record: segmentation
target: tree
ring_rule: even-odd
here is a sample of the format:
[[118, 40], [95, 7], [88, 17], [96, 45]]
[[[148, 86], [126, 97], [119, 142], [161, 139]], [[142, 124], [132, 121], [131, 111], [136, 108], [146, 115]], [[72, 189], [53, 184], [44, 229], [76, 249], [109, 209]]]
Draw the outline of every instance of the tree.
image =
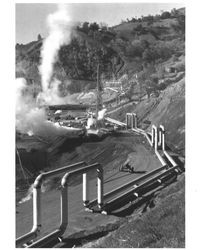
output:
[[104, 23], [106, 22], [101, 22], [100, 25], [100, 29], [103, 31], [107, 31], [108, 29], [108, 24]]
[[157, 59], [157, 55], [156, 51], [152, 48], [146, 48], [143, 53], [142, 56], [143, 60], [149, 62], [153, 62]]
[[175, 8], [174, 7], [171, 11], [171, 16], [173, 17], [177, 17], [179, 14], [178, 10]]
[[170, 12], [166, 11], [161, 14], [161, 19], [167, 19], [171, 17], [171, 16]]
[[160, 15], [158, 14], [157, 13], [154, 17], [154, 21], [160, 21]]
[[137, 84], [135, 83], [133, 84], [131, 84], [129, 88], [126, 92], [125, 94], [126, 96], [129, 100], [130, 101], [131, 101], [134, 94], [134, 86]]
[[37, 39], [38, 41], [42, 40], [42, 38], [40, 34], [39, 33]]
[[87, 34], [88, 34], [89, 30], [89, 22], [84, 22], [82, 26], [82, 31]]
[[91, 23], [89, 27], [90, 29], [90, 30], [94, 31], [94, 32], [99, 30], [99, 25], [95, 22], [93, 23]]
[[184, 15], [180, 15], [179, 17], [178, 15], [177, 22], [176, 24], [172, 23], [171, 26], [174, 30], [176, 32], [178, 32], [183, 35], [185, 34], [185, 17]]

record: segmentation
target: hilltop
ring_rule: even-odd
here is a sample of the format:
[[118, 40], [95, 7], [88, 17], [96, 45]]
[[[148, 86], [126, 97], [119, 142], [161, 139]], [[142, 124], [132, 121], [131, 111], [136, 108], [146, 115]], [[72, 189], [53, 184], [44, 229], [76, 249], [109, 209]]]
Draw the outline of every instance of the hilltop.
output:
[[[74, 28], [70, 44], [61, 47], [59, 53], [58, 59], [54, 66], [54, 75], [62, 82], [61, 91], [63, 96], [68, 92], [72, 93], [95, 88], [97, 62], [99, 62], [101, 67], [101, 76], [102, 80], [118, 79], [126, 74], [129, 81], [133, 77], [135, 73], [144, 73], [148, 70], [148, 74], [141, 78], [141, 84], [145, 85], [145, 80], [154, 73], [160, 75], [164, 69], [157, 69], [157, 66], [164, 62], [173, 56], [174, 60], [178, 57], [184, 54], [184, 36], [185, 18], [184, 9], [176, 10], [174, 9], [170, 12], [164, 12], [160, 15], [152, 16], [145, 16], [137, 19], [133, 18], [113, 27], [86, 22]], [[43, 42], [43, 38], [39, 35], [37, 40], [24, 45], [16, 44], [16, 77], [23, 77], [34, 80], [37, 85], [41, 85], [41, 81], [38, 67], [41, 61], [40, 54]], [[65, 80], [71, 80], [71, 84]]]

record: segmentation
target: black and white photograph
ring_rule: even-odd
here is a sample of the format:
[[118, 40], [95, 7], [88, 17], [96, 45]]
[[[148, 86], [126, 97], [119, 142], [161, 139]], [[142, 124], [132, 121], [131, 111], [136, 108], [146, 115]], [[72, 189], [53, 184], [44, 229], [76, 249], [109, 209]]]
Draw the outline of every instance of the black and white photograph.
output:
[[186, 6], [182, 1], [156, 2], [122, 2], [109, 2], [15, 3], [15, 44], [13, 44], [15, 56], [15, 151], [15, 199], [15, 232], [14, 243], [16, 248], [185, 248], [185, 32]]

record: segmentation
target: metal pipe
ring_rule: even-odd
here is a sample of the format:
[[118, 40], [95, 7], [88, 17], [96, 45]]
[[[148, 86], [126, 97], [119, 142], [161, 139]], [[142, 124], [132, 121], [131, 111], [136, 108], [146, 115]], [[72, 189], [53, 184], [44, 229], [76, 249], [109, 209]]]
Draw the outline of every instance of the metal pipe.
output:
[[134, 117], [132, 113], [131, 115], [131, 129], [135, 128], [134, 127]]
[[158, 147], [161, 148], [162, 146], [162, 132], [159, 128], [158, 137]]
[[[125, 184], [126, 185], [121, 185], [121, 186], [109, 192], [104, 195], [104, 202], [118, 193], [123, 191], [127, 189], [128, 188], [133, 187], [131, 186], [136, 185], [140, 182], [146, 179], [151, 176], [156, 174], [166, 169], [167, 167], [167, 165], [166, 165], [164, 166], [163, 166], [154, 170], [153, 170], [147, 174], [140, 177]], [[92, 200], [89, 204], [89, 208], [90, 207], [94, 206], [97, 202], [97, 199]]]
[[148, 134], [145, 133], [144, 135], [148, 141], [150, 145], [151, 146], [152, 146], [152, 142], [148, 135]]
[[132, 113], [132, 121], [135, 121], [133, 122], [134, 126], [133, 124], [132, 128], [137, 128], [137, 117], [136, 113]]
[[17, 237], [16, 243], [16, 247], [22, 247], [24, 243], [26, 243], [37, 237], [38, 234], [36, 230], [34, 231], [31, 230], [30, 232], [18, 238]]
[[86, 208], [89, 202], [89, 183], [87, 173], [84, 173], [83, 176], [83, 204]]
[[154, 125], [152, 125], [152, 146], [154, 146], [155, 152], [156, 155], [163, 166], [166, 166], [166, 162], [165, 161], [158, 151], [158, 128]]
[[165, 161], [158, 151], [155, 151], [155, 153], [162, 165], [163, 166], [167, 166], [166, 162]]
[[43, 247], [56, 239], [62, 236], [66, 229], [68, 224], [68, 189], [67, 184], [65, 185], [64, 186], [61, 180], [61, 194], [60, 198], [61, 208], [61, 219], [59, 228], [54, 231], [46, 236], [40, 239], [29, 246], [27, 247], [30, 248], [39, 248]]
[[[133, 117], [132, 113], [126, 113], [126, 125], [127, 129], [130, 128], [132, 129], [133, 127]], [[130, 122], [130, 127], [129, 125]]]
[[155, 134], [155, 135], [154, 139], [155, 137], [154, 141], [154, 145], [155, 153], [157, 151], [158, 147], [158, 130], [156, 126], [155, 125], [155, 130], [154, 128]]
[[163, 125], [160, 125], [160, 131], [162, 139], [162, 149], [164, 154], [170, 162], [174, 168], [175, 166], [176, 168], [177, 164], [165, 149], [165, 129]]
[[60, 227], [53, 232], [44, 237], [31, 245], [28, 247], [41, 247], [46, 245], [55, 240], [57, 239], [55, 238], [61, 237], [64, 233], [66, 229], [68, 222], [68, 185], [71, 178], [75, 175], [79, 174], [83, 174], [87, 172], [92, 169], [96, 169], [100, 172], [103, 173], [102, 171], [102, 167], [99, 163], [95, 163], [95, 164], [90, 165], [83, 169], [79, 169], [69, 172], [66, 173], [63, 177], [61, 181], [61, 188], [62, 186], [61, 193], [61, 222]]
[[163, 125], [160, 125], [159, 129], [160, 131], [160, 137], [162, 146], [162, 150], [165, 151], [165, 129]]
[[41, 189], [39, 188], [33, 188], [33, 229], [31, 230], [35, 231], [34, 230], [38, 231], [41, 227]]
[[104, 209], [108, 206], [113, 206], [118, 203], [122, 200], [126, 198], [130, 195], [136, 193], [138, 194], [138, 190], [139, 192], [141, 188], [145, 187], [145, 186], [150, 184], [158, 179], [159, 179], [169, 173], [175, 170], [178, 167], [173, 167], [167, 170], [163, 173], [160, 174], [148, 180], [137, 187], [135, 187], [127, 192], [122, 194], [119, 196], [111, 200], [105, 204]]
[[97, 195], [98, 207], [101, 208], [103, 204], [103, 168], [98, 168], [97, 171]]
[[135, 115], [135, 128], [137, 128], [138, 124], [137, 117], [136, 113]]
[[62, 182], [61, 184], [62, 187], [61, 192], [61, 217], [60, 230], [61, 228], [64, 232], [66, 228], [68, 223], [68, 190], [67, 186], [62, 186]]
[[155, 133], [156, 129], [157, 129], [155, 125], [152, 125], [152, 148], [155, 144]]
[[31, 231], [26, 234], [19, 237], [16, 241], [16, 246], [20, 246], [25, 243], [37, 237], [40, 231], [41, 225], [41, 186], [44, 180], [48, 177], [54, 176], [66, 171], [70, 171], [74, 169], [80, 168], [82, 166], [86, 166], [87, 164], [83, 161], [77, 163], [60, 168], [55, 170], [40, 174], [35, 180], [33, 187], [33, 226]]
[[22, 246], [23, 244], [28, 242], [35, 238], [36, 238], [40, 231], [41, 225], [41, 189], [39, 188], [33, 188], [33, 226], [30, 232], [20, 237], [16, 240], [16, 246]]
[[39, 175], [36, 179], [34, 183], [34, 187], [36, 187], [36, 188], [41, 186], [42, 182], [48, 177], [54, 176], [62, 173], [66, 171], [68, 171], [66, 172], [72, 171], [76, 169], [79, 169], [79, 167], [84, 166], [88, 165], [87, 164], [87, 163], [83, 161], [81, 162], [80, 162], [70, 165], [54, 170], [47, 172], [45, 172]]

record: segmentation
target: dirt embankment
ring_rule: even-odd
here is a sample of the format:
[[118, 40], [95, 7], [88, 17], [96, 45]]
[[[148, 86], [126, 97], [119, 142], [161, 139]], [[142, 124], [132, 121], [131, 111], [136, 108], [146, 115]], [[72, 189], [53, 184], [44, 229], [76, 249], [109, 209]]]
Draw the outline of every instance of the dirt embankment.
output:
[[[121, 247], [126, 248], [133, 247], [137, 248], [152, 247], [158, 248], [161, 247], [185, 247], [185, 176], [183, 174], [171, 185], [154, 193], [143, 205], [138, 208], [133, 206], [133, 210], [129, 209], [129, 216], [126, 216], [126, 223], [123, 222], [117, 230], [98, 240], [86, 244], [82, 247], [97, 247], [110, 248]], [[139, 121], [139, 126], [150, 132], [152, 124], [158, 125], [163, 124], [166, 130], [166, 141], [171, 150], [184, 157], [185, 153], [185, 77], [174, 82], [160, 93], [159, 97], [152, 97], [149, 99], [145, 99], [134, 107], [133, 104], [127, 105], [123, 108], [112, 113], [113, 118], [125, 121], [124, 113], [128, 112], [134, 112], [137, 114]]]
[[176, 182], [161, 190], [148, 197], [147, 201], [139, 207], [132, 205], [129, 210], [129, 212], [122, 222], [120, 227], [114, 232], [110, 232], [107, 236], [101, 238], [85, 244], [81, 247], [88, 248], [147, 248], [145, 247], [156, 248], [166, 247], [169, 248], [184, 248], [185, 246], [185, 176], [181, 175]]
[[[133, 203], [128, 212], [119, 216], [123, 217], [120, 228], [113, 233], [108, 234], [106, 237], [95, 242], [89, 243], [85, 247], [164, 247], [184, 247], [184, 179], [182, 176], [180, 181], [176, 182], [171, 186], [162, 190], [163, 186], [159, 192], [153, 194], [153, 196], [148, 196], [146, 201], [143, 206], [135, 207]], [[112, 113], [111, 117], [125, 122], [125, 112], [136, 112], [139, 120], [139, 126], [150, 131], [152, 124], [158, 125], [163, 124], [166, 129], [166, 137], [167, 145], [174, 151], [184, 156], [185, 114], [185, 81], [183, 77], [179, 82], [173, 83], [160, 93], [159, 97], [152, 97], [149, 99], [145, 99], [137, 105], [133, 104], [127, 105]], [[110, 137], [110, 136], [101, 141], [66, 140], [63, 144], [58, 147], [58, 151], [49, 158], [51, 163], [48, 167], [55, 168], [80, 161], [85, 161], [88, 163], [98, 162], [103, 164], [108, 184], [113, 176], [113, 172], [117, 171], [120, 164], [124, 162], [128, 156], [134, 153], [134, 146], [141, 144], [145, 147], [145, 141], [140, 137], [135, 135], [134, 138], [124, 134]], [[74, 180], [76, 185], [80, 183], [82, 179], [78, 178]], [[139, 163], [138, 161], [138, 166], [144, 166], [141, 162], [142, 156]], [[139, 151], [135, 151], [135, 156], [138, 156]], [[161, 221], [164, 221], [165, 229], [162, 225]], [[79, 244], [82, 245], [85, 239]]]
[[131, 103], [112, 113], [111, 117], [125, 122], [125, 112], [134, 112], [137, 114], [139, 122], [139, 127], [140, 127], [149, 131], [151, 130], [151, 125], [155, 124], [157, 127], [161, 124], [165, 126], [166, 134], [166, 141], [169, 147], [174, 151], [179, 154], [183, 156], [185, 155], [185, 78], [183, 77], [182, 79], [169, 85], [165, 90], [161, 91], [159, 97], [152, 97], [148, 99], [147, 98], [142, 101], [136, 105]]

